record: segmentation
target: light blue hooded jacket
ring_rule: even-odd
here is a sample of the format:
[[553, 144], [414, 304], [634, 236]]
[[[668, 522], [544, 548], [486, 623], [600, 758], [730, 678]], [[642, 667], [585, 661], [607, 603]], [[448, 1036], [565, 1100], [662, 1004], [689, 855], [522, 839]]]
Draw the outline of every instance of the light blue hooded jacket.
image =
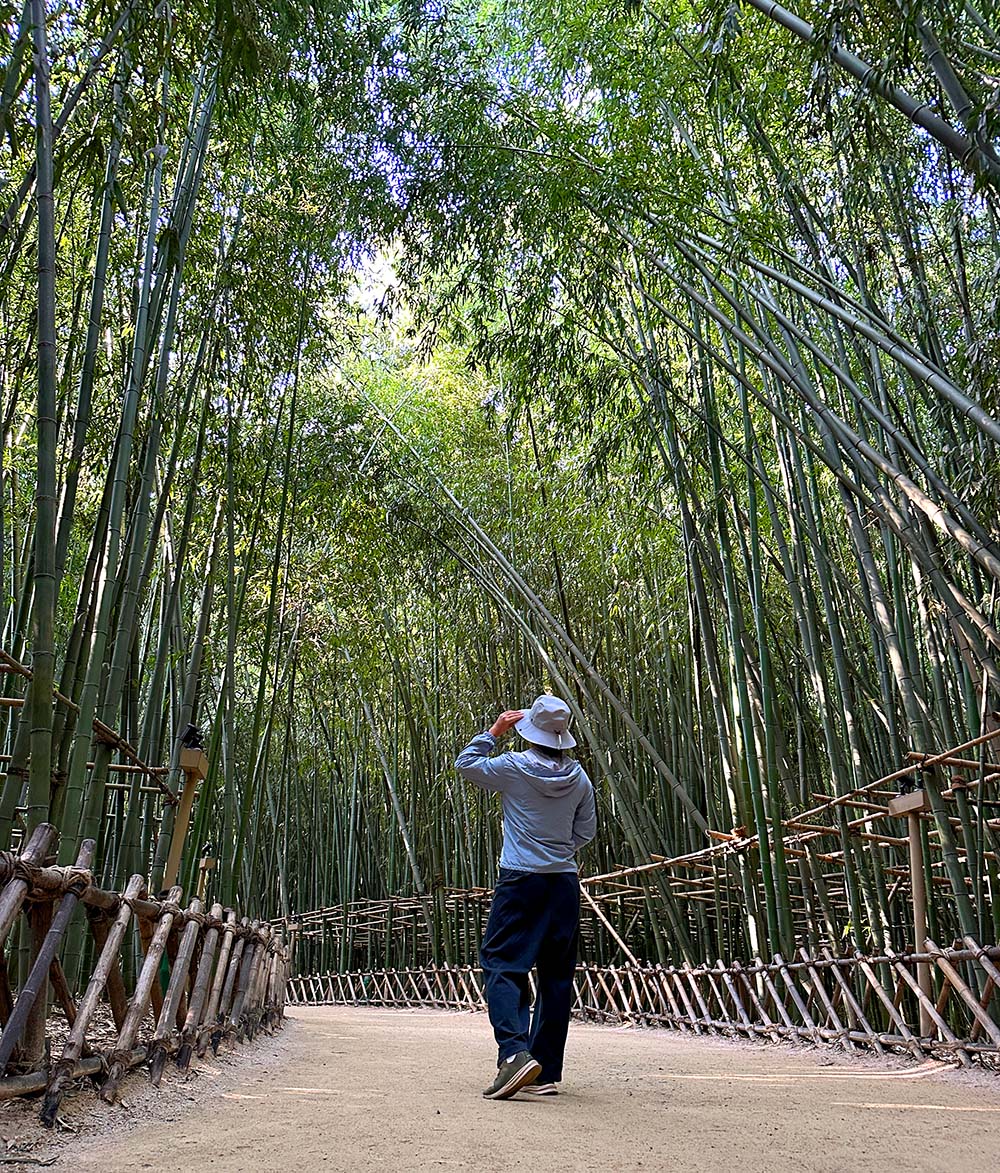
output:
[[489, 731], [475, 736], [459, 755], [454, 766], [464, 779], [485, 790], [500, 792], [503, 806], [503, 847], [500, 862], [501, 868], [538, 873], [576, 872], [575, 851], [593, 839], [596, 831], [594, 788], [579, 762], [568, 757], [555, 761], [531, 749], [490, 757], [497, 741]]

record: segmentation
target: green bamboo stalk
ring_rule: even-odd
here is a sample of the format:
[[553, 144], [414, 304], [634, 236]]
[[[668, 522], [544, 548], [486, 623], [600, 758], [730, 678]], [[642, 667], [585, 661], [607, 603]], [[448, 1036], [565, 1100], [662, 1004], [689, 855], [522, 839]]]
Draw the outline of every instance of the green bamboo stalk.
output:
[[35, 90], [38, 244], [38, 345], [37, 482], [35, 498], [34, 564], [32, 580], [32, 679], [25, 713], [29, 714], [31, 755], [28, 783], [26, 822], [28, 832], [48, 818], [52, 763], [53, 690], [55, 679], [55, 618], [58, 587], [56, 560], [56, 455], [58, 439], [56, 412], [56, 321], [54, 184], [53, 167], [53, 132], [49, 87], [49, 64], [46, 33], [46, 12], [44, 0], [32, 0], [31, 9]]

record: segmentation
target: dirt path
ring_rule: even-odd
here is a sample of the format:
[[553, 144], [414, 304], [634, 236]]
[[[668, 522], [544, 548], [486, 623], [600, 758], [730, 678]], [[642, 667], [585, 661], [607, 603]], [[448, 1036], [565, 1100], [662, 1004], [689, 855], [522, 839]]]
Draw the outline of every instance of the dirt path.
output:
[[485, 1016], [343, 1008], [298, 1009], [277, 1042], [268, 1040], [256, 1057], [246, 1052], [216, 1085], [204, 1082], [180, 1104], [176, 1082], [165, 1100], [170, 1116], [110, 1134], [72, 1139], [61, 1151], [58, 1166], [82, 1171], [183, 1170], [347, 1170], [529, 1170], [533, 1173], [631, 1173], [636, 1170], [838, 1171], [895, 1168], [926, 1171], [1000, 1169], [1000, 1075], [961, 1075], [937, 1066], [834, 1057], [831, 1052], [691, 1039], [668, 1032], [573, 1026], [564, 1094], [547, 1101], [484, 1102], [479, 1093], [491, 1074], [492, 1044]]

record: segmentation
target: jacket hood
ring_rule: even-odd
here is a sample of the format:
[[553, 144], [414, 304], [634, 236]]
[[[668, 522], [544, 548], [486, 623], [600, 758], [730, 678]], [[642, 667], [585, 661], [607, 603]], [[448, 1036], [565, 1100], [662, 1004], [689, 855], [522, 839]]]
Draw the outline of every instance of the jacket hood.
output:
[[525, 779], [538, 793], [553, 797], [559, 797], [568, 793], [576, 786], [582, 773], [582, 767], [574, 758], [564, 757], [558, 762], [530, 749], [516, 755], [524, 774]]

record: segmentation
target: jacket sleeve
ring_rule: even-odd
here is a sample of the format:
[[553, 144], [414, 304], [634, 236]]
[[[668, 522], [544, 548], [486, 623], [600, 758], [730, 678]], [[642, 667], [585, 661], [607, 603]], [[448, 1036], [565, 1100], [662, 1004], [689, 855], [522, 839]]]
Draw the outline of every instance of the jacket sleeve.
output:
[[496, 744], [496, 738], [487, 730], [473, 738], [470, 742], [460, 753], [455, 763], [455, 768], [464, 779], [487, 791], [501, 791], [508, 780], [504, 766], [503, 756], [496, 758], [489, 757]]
[[572, 831], [572, 838], [574, 849], [578, 849], [591, 841], [595, 837], [597, 825], [595, 799], [593, 786], [588, 779], [585, 793], [580, 802], [575, 813]]

